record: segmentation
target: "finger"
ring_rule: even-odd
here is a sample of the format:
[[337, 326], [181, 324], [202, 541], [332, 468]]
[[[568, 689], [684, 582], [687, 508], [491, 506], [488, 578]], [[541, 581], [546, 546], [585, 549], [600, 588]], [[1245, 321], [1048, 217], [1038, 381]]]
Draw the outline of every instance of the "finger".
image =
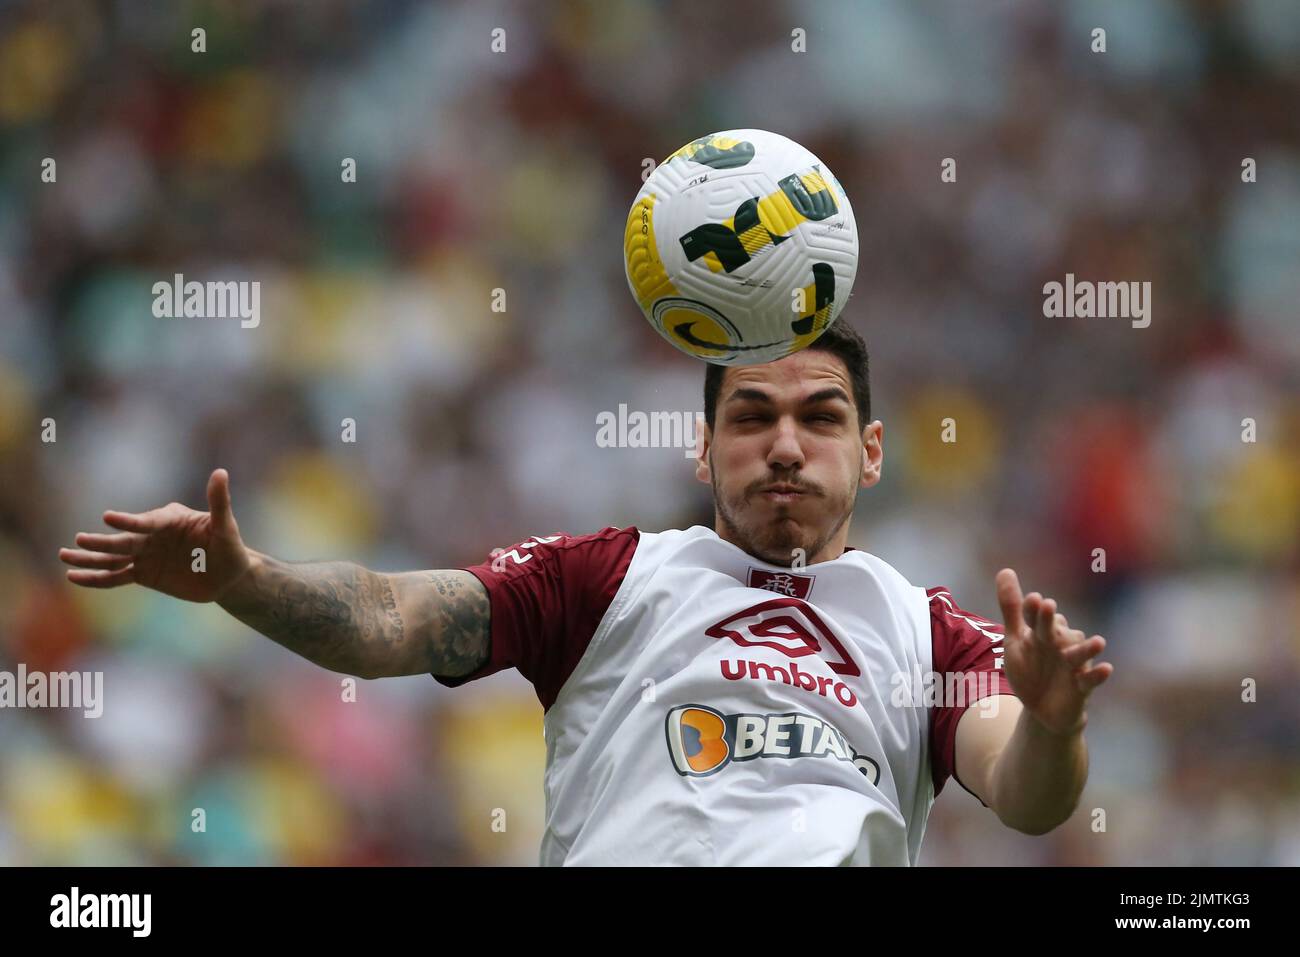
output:
[[69, 569], [66, 574], [67, 579], [72, 583], [86, 587], [97, 588], [113, 588], [134, 582], [134, 564], [118, 570], [97, 570]]
[[1114, 669], [1110, 663], [1099, 663], [1082, 673], [1075, 676], [1076, 685], [1083, 694], [1089, 694], [1110, 677]]
[[1063, 627], [1062, 622], [1065, 617], [1058, 613], [1056, 617], [1056, 624], [1053, 631], [1053, 641], [1059, 648], [1069, 648], [1088, 637], [1082, 630]]
[[1024, 599], [1016, 572], [1008, 567], [998, 571], [995, 581], [998, 600], [1001, 609], [1006, 635], [1017, 637], [1022, 635], [1026, 626], [1023, 607]]
[[1052, 644], [1056, 617], [1056, 603], [1054, 599], [1044, 598], [1041, 603], [1034, 627], [1035, 638], [1045, 643]]
[[1062, 651], [1074, 648], [1085, 641], [1087, 637], [1084, 632], [1077, 630], [1070, 630], [1063, 632], [1058, 628], [1053, 637], [1053, 642], [1054, 646]]
[[1022, 609], [1024, 624], [1030, 633], [1028, 637], [1032, 638], [1032, 632], [1036, 627], [1043, 600], [1041, 594], [1037, 592], [1032, 592], [1025, 596]]
[[131, 563], [133, 559], [131, 555], [112, 554], [76, 549], [60, 548], [59, 553], [60, 559], [68, 564], [83, 568], [117, 569]]
[[232, 519], [232, 508], [230, 494], [228, 472], [224, 469], [216, 469], [211, 474], [207, 487], [207, 496], [209, 507], [213, 522], [219, 525], [228, 525]]
[[128, 531], [145, 533], [159, 530], [169, 524], [169, 514], [165, 509], [156, 509], [143, 513], [130, 513], [107, 510], [103, 515], [104, 522], [113, 527]]
[[1102, 651], [1105, 645], [1105, 640], [1098, 635], [1085, 641], [1081, 641], [1066, 648], [1061, 651], [1062, 659], [1073, 668], [1082, 667], [1094, 657]]
[[76, 544], [90, 550], [121, 555], [133, 555], [138, 554], [142, 547], [144, 540], [143, 536], [129, 533], [107, 534], [85, 533], [78, 533], [74, 539]]

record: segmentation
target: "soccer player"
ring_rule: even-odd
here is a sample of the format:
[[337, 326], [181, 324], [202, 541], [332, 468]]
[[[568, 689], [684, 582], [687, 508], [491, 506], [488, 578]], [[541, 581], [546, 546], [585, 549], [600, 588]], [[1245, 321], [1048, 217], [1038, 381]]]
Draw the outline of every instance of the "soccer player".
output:
[[[845, 545], [857, 492], [879, 482], [884, 428], [871, 418], [867, 350], [861, 337], [841, 320], [805, 349], [778, 361], [739, 368], [708, 365], [696, 476], [714, 489], [715, 526], [651, 532], [611, 526], [593, 534], [533, 537], [465, 569], [378, 573], [350, 562], [286, 563], [245, 546], [234, 519], [227, 472], [218, 468], [208, 480], [206, 513], [174, 503], [145, 513], [104, 512], [111, 534], [80, 533], [61, 555], [75, 584], [103, 589], [135, 582], [188, 601], [213, 602], [261, 633], [325, 668], [366, 678], [427, 673], [451, 687], [513, 666], [531, 681], [543, 706], [546, 747], [544, 864], [917, 864], [929, 808], [950, 775], [1017, 831], [1041, 835], [1069, 818], [1086, 780], [1085, 701], [1113, 670], [1095, 660], [1105, 640], [1071, 628], [1050, 597], [1023, 593], [1015, 571], [1004, 569], [995, 576], [1003, 626], [963, 610], [945, 588], [915, 586], [879, 557]], [[207, 571], [191, 571], [191, 552], [206, 550]]]

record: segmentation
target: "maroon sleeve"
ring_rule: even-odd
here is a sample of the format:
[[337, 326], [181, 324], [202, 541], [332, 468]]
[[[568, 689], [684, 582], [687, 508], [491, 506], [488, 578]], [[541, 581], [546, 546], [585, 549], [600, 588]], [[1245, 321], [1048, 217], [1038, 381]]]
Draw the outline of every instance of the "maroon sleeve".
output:
[[930, 741], [931, 767], [935, 795], [939, 793], [949, 775], [967, 790], [955, 774], [955, 743], [958, 722], [969, 706], [984, 697], [999, 694], [1014, 694], [1003, 670], [1004, 630], [1002, 625], [959, 608], [946, 588], [927, 588], [930, 603], [932, 638], [933, 669], [937, 674], [936, 688], [950, 687], [949, 674], [961, 674], [965, 697], [956, 702], [940, 698], [940, 705], [931, 709]]
[[485, 584], [490, 602], [490, 658], [479, 670], [462, 677], [433, 676], [441, 683], [452, 688], [513, 666], [533, 684], [544, 709], [548, 710], [576, 666], [624, 578], [640, 536], [636, 527], [620, 529], [612, 526], [592, 534], [580, 536], [536, 536], [500, 551], [481, 564], [463, 567]]

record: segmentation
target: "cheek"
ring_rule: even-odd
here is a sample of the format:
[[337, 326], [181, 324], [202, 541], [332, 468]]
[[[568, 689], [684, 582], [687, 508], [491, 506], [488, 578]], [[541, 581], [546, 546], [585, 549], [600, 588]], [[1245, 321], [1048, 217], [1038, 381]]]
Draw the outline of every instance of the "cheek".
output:
[[726, 474], [733, 474], [739, 470], [743, 470], [749, 462], [757, 457], [756, 447], [752, 443], [748, 443], [743, 439], [731, 439], [721, 443], [715, 443], [712, 447], [712, 453], [715, 465]]
[[732, 492], [742, 489], [762, 475], [766, 466], [763, 458], [756, 445], [748, 445], [742, 441], [738, 442], [734, 441], [720, 448], [715, 446], [712, 451], [713, 458], [712, 463], [714, 480], [721, 487]]
[[851, 490], [855, 488], [861, 479], [864, 460], [864, 452], [859, 446], [854, 449], [845, 452], [841, 461], [842, 474], [845, 478], [845, 483]]

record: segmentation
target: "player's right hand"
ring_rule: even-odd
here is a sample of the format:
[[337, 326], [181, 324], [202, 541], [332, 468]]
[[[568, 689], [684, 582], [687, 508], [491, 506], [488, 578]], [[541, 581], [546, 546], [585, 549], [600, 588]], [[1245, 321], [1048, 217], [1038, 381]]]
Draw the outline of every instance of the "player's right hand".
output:
[[[79, 533], [75, 536], [76, 549], [60, 548], [59, 558], [73, 567], [66, 572], [69, 581], [86, 587], [111, 588], [134, 582], [181, 599], [197, 602], [210, 602], [219, 599], [250, 567], [251, 555], [241, 539], [231, 508], [228, 472], [219, 468], [211, 474], [207, 488], [209, 512], [198, 511], [175, 502], [144, 513], [104, 512], [104, 523], [121, 531], [113, 534]], [[197, 561], [194, 549], [203, 548], [206, 570], [194, 571]]]

